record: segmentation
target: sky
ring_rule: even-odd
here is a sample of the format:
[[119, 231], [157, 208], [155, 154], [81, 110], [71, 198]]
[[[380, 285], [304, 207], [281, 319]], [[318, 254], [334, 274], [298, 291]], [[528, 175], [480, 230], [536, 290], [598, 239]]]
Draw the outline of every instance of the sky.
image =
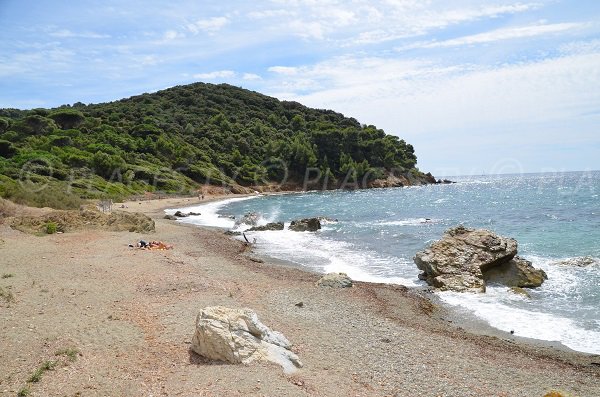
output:
[[438, 175], [456, 175], [584, 170], [600, 170], [600, 0], [489, 0], [373, 0], [163, 1], [141, 0], [68, 1], [58, 0], [0, 0], [0, 106], [24, 109], [58, 106], [64, 104], [105, 102], [192, 82], [227, 83], [317, 108], [332, 109], [403, 138], [415, 147], [419, 169]]

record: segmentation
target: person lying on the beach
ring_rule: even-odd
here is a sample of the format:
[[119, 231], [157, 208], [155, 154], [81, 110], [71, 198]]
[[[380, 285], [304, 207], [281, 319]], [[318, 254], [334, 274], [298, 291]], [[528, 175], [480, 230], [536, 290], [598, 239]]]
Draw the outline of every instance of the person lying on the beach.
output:
[[144, 249], [148, 247], [148, 243], [146, 241], [142, 240], [141, 240], [137, 243], [137, 247]]
[[147, 249], [161, 250], [165, 250], [172, 249], [173, 247], [173, 245], [167, 244], [161, 241], [151, 241], [148, 246]]
[[143, 240], [141, 240], [137, 243], [137, 247], [142, 249], [157, 250], [165, 250], [172, 249], [174, 245], [167, 244], [161, 241], [153, 241], [149, 242], [149, 243]]

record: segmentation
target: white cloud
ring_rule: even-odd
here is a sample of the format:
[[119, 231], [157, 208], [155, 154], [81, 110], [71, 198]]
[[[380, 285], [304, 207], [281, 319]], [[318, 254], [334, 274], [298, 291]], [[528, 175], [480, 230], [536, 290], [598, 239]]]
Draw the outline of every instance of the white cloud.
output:
[[248, 17], [252, 19], [260, 19], [275, 18], [290, 17], [290, 16], [294, 17], [298, 14], [295, 12], [290, 10], [280, 9], [272, 9], [268, 10], [254, 11], [248, 13]]
[[169, 30], [164, 33], [163, 38], [164, 41], [170, 41], [175, 39], [179, 37], [183, 37], [186, 35], [181, 34], [174, 30]]
[[[510, 155], [513, 146], [536, 148], [542, 141], [545, 145], [580, 144], [597, 142], [597, 110], [600, 106], [600, 51], [578, 53], [583, 45], [579, 45], [574, 53], [541, 60], [495, 66], [441, 63], [423, 60], [402, 60], [378, 57], [339, 57], [315, 64], [297, 68], [296, 73], [275, 75], [267, 92], [271, 95], [290, 100], [294, 100], [313, 107], [334, 109], [368, 124], [374, 124], [390, 133], [398, 134], [416, 147], [422, 164], [426, 167], [430, 164], [479, 164], [483, 167]], [[473, 154], [477, 159], [456, 163], [453, 152], [469, 157], [468, 147], [473, 147]], [[528, 158], [520, 158], [526, 165]]]
[[245, 80], [250, 80], [248, 81], [257, 80], [262, 80], [262, 77], [256, 74], [250, 73], [244, 73], [242, 78]]
[[222, 70], [218, 71], [215, 71], [207, 73], [203, 73], [195, 74], [194, 73], [193, 78], [198, 79], [205, 79], [209, 80], [216, 79], [225, 79], [234, 77], [236, 74], [234, 71], [230, 70]]
[[78, 38], [99, 39], [110, 38], [110, 35], [101, 34], [93, 32], [73, 32], [67, 29], [61, 29], [59, 30], [53, 31], [47, 34], [53, 37], [62, 38]]
[[196, 34], [202, 31], [210, 33], [214, 33], [218, 31], [222, 28], [229, 23], [229, 18], [222, 16], [218, 17], [214, 17], [206, 19], [200, 19], [193, 23], [187, 25], [188, 30], [193, 33]]
[[278, 74], [287, 75], [293, 75], [297, 74], [298, 70], [298, 68], [297, 67], [279, 66], [273, 66], [266, 69], [270, 72], [273, 72]]
[[468, 45], [479, 44], [511, 39], [528, 38], [541, 35], [561, 33], [572, 30], [581, 28], [586, 25], [582, 23], [561, 23], [557, 24], [553, 24], [537, 25], [522, 27], [507, 28], [499, 29], [483, 33], [442, 41], [437, 41], [422, 43], [416, 43], [399, 49], [418, 48], [426, 48], [447, 47]]

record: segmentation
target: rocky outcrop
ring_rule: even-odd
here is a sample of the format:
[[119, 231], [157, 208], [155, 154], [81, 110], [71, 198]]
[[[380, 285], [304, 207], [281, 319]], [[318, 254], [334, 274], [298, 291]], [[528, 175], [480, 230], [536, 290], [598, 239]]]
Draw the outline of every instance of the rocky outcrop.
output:
[[392, 174], [388, 174], [384, 179], [376, 179], [370, 182], [367, 187], [370, 188], [382, 188], [399, 187], [410, 186], [411, 182], [406, 177], [401, 175], [397, 176]]
[[424, 272], [418, 276], [434, 287], [443, 290], [485, 292], [486, 278], [491, 282], [499, 282], [510, 286], [527, 287], [539, 286], [546, 278], [545, 273], [532, 267], [531, 263], [520, 258], [513, 260], [517, 253], [517, 242], [513, 239], [500, 236], [488, 230], [482, 229], [475, 230], [459, 226], [446, 231], [441, 240], [435, 242], [428, 248], [415, 254], [414, 261], [418, 268]]
[[233, 309], [219, 306], [202, 308], [196, 319], [196, 327], [191, 346], [192, 350], [202, 356], [212, 360], [218, 360], [236, 364], [239, 363], [248, 364], [254, 361], [269, 361], [281, 365], [287, 374], [303, 366], [297, 355], [291, 351], [291, 345], [284, 335], [276, 331], [271, 330], [259, 321], [256, 313], [249, 309]]
[[179, 210], [172, 215], [179, 218], [180, 218], [192, 216], [197, 216], [201, 215], [201, 213], [191, 212], [185, 213]]
[[168, 214], [166, 215], [162, 218], [169, 220], [175, 220], [179, 219], [177, 217], [173, 215], [168, 215]]
[[353, 283], [349, 276], [345, 273], [328, 273], [322, 277], [318, 280], [317, 285], [322, 287], [343, 288], [348, 288], [353, 286]]
[[249, 229], [246, 231], [274, 231], [283, 230], [284, 228], [284, 223], [282, 222], [276, 222], [272, 223], [267, 223], [266, 225], [260, 226], [256, 226]]
[[539, 287], [547, 279], [547, 275], [543, 270], [534, 268], [531, 262], [517, 256], [511, 260], [487, 270], [483, 273], [484, 279], [486, 283], [498, 283], [509, 287], [532, 288]]
[[298, 231], [302, 232], [303, 231], [308, 231], [313, 232], [321, 229], [321, 224], [319, 218], [307, 218], [305, 219], [295, 220], [291, 222], [290, 227], [289, 225], [289, 230]]
[[237, 227], [243, 224], [250, 226], [257, 226], [258, 223], [261, 215], [255, 212], [251, 212], [246, 214], [242, 217], [236, 220], [235, 223], [235, 227]]

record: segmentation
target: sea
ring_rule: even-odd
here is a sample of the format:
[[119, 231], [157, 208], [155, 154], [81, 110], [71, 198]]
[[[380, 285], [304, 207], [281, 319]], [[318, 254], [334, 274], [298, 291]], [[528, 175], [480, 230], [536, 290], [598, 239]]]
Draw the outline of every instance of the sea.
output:
[[[235, 225], [235, 219], [251, 212], [260, 214], [260, 224], [279, 221], [286, 223], [283, 231], [246, 232], [246, 237], [254, 242], [258, 254], [277, 259], [283, 263], [322, 273], [345, 272], [354, 280], [400, 284], [410, 287], [425, 287], [425, 283], [417, 278], [419, 271], [413, 261], [414, 254], [441, 238], [445, 230], [458, 225], [476, 228], [484, 228], [517, 240], [519, 254], [547, 273], [548, 279], [541, 287], [528, 290], [530, 298], [517, 294], [500, 285], [488, 285], [486, 293], [435, 292], [440, 300], [450, 307], [475, 317], [502, 331], [513, 331], [517, 336], [561, 343], [571, 349], [600, 355], [600, 171], [451, 177], [453, 184], [345, 191], [305, 192], [301, 193], [234, 198], [165, 211], [173, 214], [176, 210], [200, 212], [201, 216], [182, 217], [181, 222], [232, 230], [246, 230], [248, 225]], [[291, 220], [316, 216], [328, 217], [319, 232], [294, 232], [287, 229]], [[563, 261], [584, 258], [590, 263], [585, 266], [565, 265]]]

